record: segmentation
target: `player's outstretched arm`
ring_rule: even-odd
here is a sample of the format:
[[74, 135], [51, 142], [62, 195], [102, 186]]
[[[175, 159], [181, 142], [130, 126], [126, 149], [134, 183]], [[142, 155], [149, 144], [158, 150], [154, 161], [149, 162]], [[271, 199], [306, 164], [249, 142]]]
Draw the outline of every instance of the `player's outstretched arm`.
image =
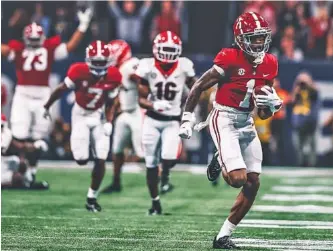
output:
[[221, 74], [222, 68], [220, 72], [218, 71], [219, 67], [214, 66], [207, 71], [196, 81], [191, 89], [186, 101], [185, 106], [185, 110], [182, 117], [182, 122], [179, 133], [179, 136], [183, 138], [188, 139], [192, 136], [192, 129], [195, 123], [195, 116], [193, 112], [196, 106], [199, 101], [201, 93], [213, 86], [220, 81], [222, 76]]
[[77, 14], [78, 18], [80, 23], [77, 29], [72, 36], [68, 42], [66, 43], [67, 51], [70, 52], [74, 51], [77, 47], [83, 38], [85, 33], [87, 30], [89, 26], [90, 21], [92, 17], [93, 12], [92, 9], [89, 8], [84, 11], [86, 12], [79, 11]]
[[201, 93], [213, 86], [218, 82], [221, 80], [221, 74], [217, 71], [215, 67], [212, 67], [203, 74], [193, 85], [187, 98], [185, 105], [185, 112], [189, 112], [192, 113], [200, 98]]
[[57, 100], [69, 89], [65, 83], [62, 83], [52, 92], [48, 100], [45, 104], [44, 106], [45, 110], [49, 110], [49, 109], [53, 104], [56, 100]]

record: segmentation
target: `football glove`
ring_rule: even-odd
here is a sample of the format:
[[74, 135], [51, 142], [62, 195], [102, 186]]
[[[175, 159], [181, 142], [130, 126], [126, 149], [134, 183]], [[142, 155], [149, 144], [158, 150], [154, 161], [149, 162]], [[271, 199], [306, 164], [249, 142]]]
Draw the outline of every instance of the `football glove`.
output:
[[193, 133], [193, 127], [195, 123], [196, 119], [194, 113], [188, 112], [184, 112], [182, 118], [182, 123], [180, 127], [179, 134], [180, 137], [186, 139], [192, 138], [191, 137]]
[[80, 24], [79, 22], [78, 30], [83, 33], [85, 33], [87, 30], [89, 26], [90, 21], [92, 17], [93, 12], [91, 8], [89, 8], [84, 11], [85, 12], [79, 11], [78, 10], [77, 16], [79, 20]]
[[153, 102], [153, 109], [158, 112], [161, 112], [169, 110], [173, 107], [171, 105], [168, 101], [164, 100], [161, 100]]
[[272, 87], [271, 86], [272, 91], [271, 93], [269, 89], [270, 87], [269, 86], [265, 86], [260, 89], [267, 95], [256, 95], [255, 98], [255, 105], [258, 107], [269, 107], [270, 110], [273, 114], [281, 109], [282, 105], [282, 101], [277, 94], [274, 88]]
[[43, 114], [43, 118], [48, 120], [52, 121], [52, 118], [48, 109], [44, 108]]
[[106, 122], [106, 124], [105, 122], [103, 126], [104, 132], [104, 134], [107, 136], [111, 136], [113, 127], [111, 123], [110, 122]]
[[43, 140], [38, 140], [34, 142], [33, 145], [35, 148], [44, 152], [48, 151], [48, 147], [47, 143]]

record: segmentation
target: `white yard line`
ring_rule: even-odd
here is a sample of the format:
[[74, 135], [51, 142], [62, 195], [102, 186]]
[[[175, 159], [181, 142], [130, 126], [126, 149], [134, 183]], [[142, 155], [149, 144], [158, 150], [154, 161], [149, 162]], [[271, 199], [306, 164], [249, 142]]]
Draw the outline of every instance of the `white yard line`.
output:
[[300, 185], [298, 184], [307, 185], [311, 184], [322, 185], [333, 185], [333, 179], [331, 178], [294, 178], [286, 178], [281, 180], [282, 183], [292, 185]]
[[261, 200], [272, 201], [295, 201], [304, 202], [309, 201], [328, 202], [333, 202], [333, 196], [329, 195], [311, 194], [295, 194], [297, 195], [291, 194], [293, 195], [285, 194], [264, 194], [261, 198]]
[[241, 221], [242, 223], [251, 224], [268, 224], [287, 225], [302, 225], [321, 226], [333, 226], [333, 222], [325, 221], [311, 221], [285, 220], [271, 220], [253, 219], [245, 219]]
[[274, 186], [273, 185], [272, 190], [278, 192], [297, 193], [312, 193], [325, 192], [329, 192], [333, 193], [333, 186]]
[[318, 213], [325, 214], [333, 214], [333, 207], [324, 206], [308, 205], [287, 206], [271, 205], [254, 205], [251, 210], [252, 211], [265, 212], [279, 212], [300, 213], [309, 213], [320, 214]]
[[[269, 248], [286, 250], [290, 249], [305, 250], [333, 250], [333, 241], [317, 240], [277, 240], [257, 239], [253, 239], [235, 238], [234, 240], [237, 245], [244, 247], [250, 247]], [[106, 237], [98, 237], [76, 236], [69, 237], [67, 236], [23, 236], [11, 235], [3, 234], [2, 238], [26, 239], [28, 240], [32, 239], [36, 240], [43, 239], [51, 239], [60, 240], [58, 239], [69, 240], [73, 239], [80, 240], [92, 240], [115, 241], [138, 242], [146, 241], [159, 242], [170, 242], [193, 243], [210, 243], [212, 240], [187, 240], [167, 239], [145, 238], [140, 238], [136, 239], [132, 238]]]

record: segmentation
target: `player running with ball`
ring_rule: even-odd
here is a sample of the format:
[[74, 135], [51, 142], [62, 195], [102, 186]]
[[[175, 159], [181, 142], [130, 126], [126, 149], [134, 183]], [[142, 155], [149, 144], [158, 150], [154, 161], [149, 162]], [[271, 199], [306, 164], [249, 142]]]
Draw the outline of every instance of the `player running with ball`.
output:
[[[214, 108], [208, 119], [211, 135], [219, 154], [218, 160], [222, 170], [223, 177], [228, 184], [235, 188], [242, 188], [232, 208], [229, 216], [225, 221], [213, 242], [213, 249], [230, 249], [237, 248], [230, 238], [234, 229], [245, 216], [253, 204], [260, 184], [259, 177], [261, 172], [262, 154], [261, 145], [254, 126], [251, 112], [257, 105], [260, 118], [266, 119], [280, 109], [282, 102], [271, 86], [278, 72], [278, 63], [276, 57], [267, 53], [271, 39], [271, 31], [266, 21], [259, 14], [252, 12], [247, 12], [238, 17], [233, 27], [236, 46], [232, 48], [225, 48], [220, 51], [215, 58], [213, 67], [206, 71], [194, 85], [188, 97], [186, 102], [179, 134], [183, 138], [190, 138], [195, 120], [193, 112], [202, 92], [217, 84], [218, 86]], [[257, 90], [261, 94], [254, 95]], [[213, 170], [207, 170], [209, 174]]]

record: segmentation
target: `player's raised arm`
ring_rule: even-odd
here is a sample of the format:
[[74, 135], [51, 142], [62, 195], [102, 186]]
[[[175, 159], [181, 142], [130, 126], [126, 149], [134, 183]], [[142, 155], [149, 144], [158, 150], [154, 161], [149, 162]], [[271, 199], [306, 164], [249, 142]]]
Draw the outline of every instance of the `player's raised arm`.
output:
[[70, 40], [66, 43], [67, 51], [70, 52], [74, 51], [77, 47], [83, 38], [85, 33], [87, 30], [89, 26], [90, 21], [92, 17], [93, 12], [92, 9], [89, 8], [84, 11], [86, 12], [79, 11], [77, 14], [78, 18], [80, 23], [77, 29], [72, 36]]
[[220, 81], [223, 74], [223, 69], [218, 66], [214, 65], [213, 67], [208, 70], [196, 81], [191, 89], [186, 101], [185, 106], [184, 112], [182, 118], [182, 124], [180, 128], [179, 136], [187, 139], [191, 137], [192, 133], [192, 129], [194, 125], [195, 121], [195, 116], [193, 112], [195, 107], [199, 101], [201, 93], [213, 86]]

